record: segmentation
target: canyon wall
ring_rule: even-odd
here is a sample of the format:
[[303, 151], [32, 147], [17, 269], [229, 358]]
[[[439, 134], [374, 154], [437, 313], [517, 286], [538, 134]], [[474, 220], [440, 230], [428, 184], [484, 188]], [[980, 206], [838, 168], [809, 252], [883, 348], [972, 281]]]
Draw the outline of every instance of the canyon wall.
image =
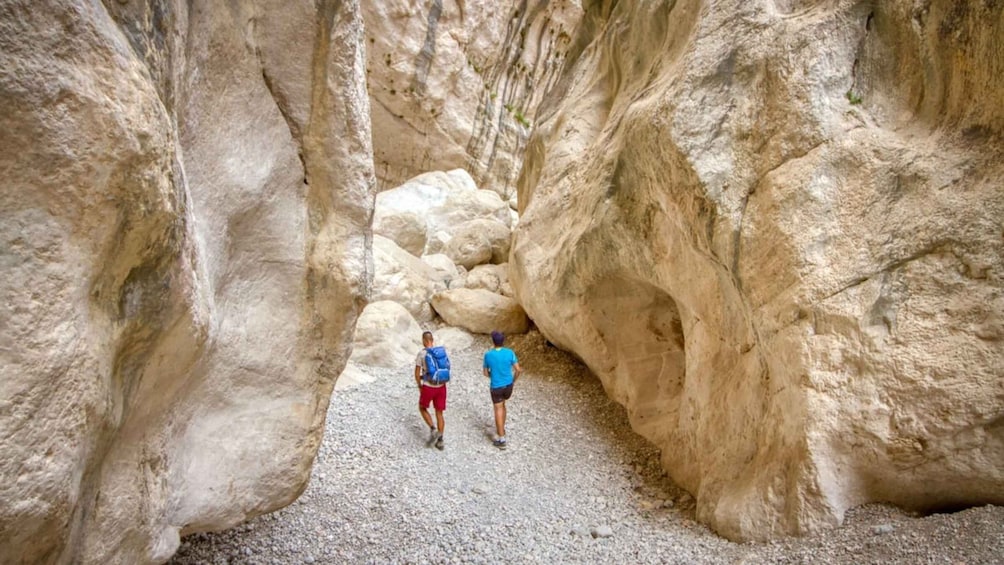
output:
[[306, 486], [334, 380], [346, 362], [351, 335], [370, 277], [368, 234], [374, 189], [361, 13], [356, 1], [143, 2], [66, 0], [1, 0], [0, 9], [0, 170], [4, 171], [0, 197], [0, 449], [0, 563], [146, 563], [167, 561], [184, 533], [223, 528], [290, 503]]
[[549, 340], [578, 354], [599, 376], [610, 395], [627, 407], [633, 428], [662, 448], [664, 467], [696, 497], [698, 518], [732, 540], [812, 532], [838, 524], [849, 507], [880, 500], [923, 511], [1004, 502], [1004, 67], [1004, 6], [999, 2], [799, 0], [603, 0], [589, 3], [561, 76], [540, 106], [518, 187], [521, 216], [511, 257], [512, 282], [523, 305]]
[[481, 188], [491, 189], [508, 199], [514, 192], [525, 146], [541, 98], [557, 77], [583, 10], [577, 0], [363, 0], [368, 58], [366, 71], [371, 103], [375, 168], [381, 188], [392, 188], [415, 176], [431, 170], [467, 169]]

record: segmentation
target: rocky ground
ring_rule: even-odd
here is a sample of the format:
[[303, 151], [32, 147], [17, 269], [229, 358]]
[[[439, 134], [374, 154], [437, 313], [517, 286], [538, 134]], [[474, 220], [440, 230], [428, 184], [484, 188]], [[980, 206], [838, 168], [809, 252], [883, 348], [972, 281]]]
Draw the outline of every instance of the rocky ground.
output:
[[724, 540], [694, 521], [694, 501], [661, 473], [656, 450], [630, 431], [624, 411], [605, 397], [599, 382], [585, 368], [546, 344], [537, 333], [513, 341], [525, 371], [509, 404], [509, 448], [502, 452], [491, 446], [492, 419], [486, 379], [480, 375], [480, 355], [488, 341], [463, 351], [451, 351], [455, 376], [450, 386], [445, 451], [425, 446], [428, 431], [416, 412], [417, 391], [407, 366], [396, 371], [374, 370], [375, 382], [335, 393], [329, 408], [326, 433], [306, 492], [291, 506], [226, 532], [188, 536], [173, 560], [174, 564], [373, 563], [801, 563], [1004, 564], [1004, 508], [991, 506], [918, 518], [888, 506], [870, 505], [850, 511], [842, 528], [810, 537], [785, 539], [765, 544], [738, 544]]

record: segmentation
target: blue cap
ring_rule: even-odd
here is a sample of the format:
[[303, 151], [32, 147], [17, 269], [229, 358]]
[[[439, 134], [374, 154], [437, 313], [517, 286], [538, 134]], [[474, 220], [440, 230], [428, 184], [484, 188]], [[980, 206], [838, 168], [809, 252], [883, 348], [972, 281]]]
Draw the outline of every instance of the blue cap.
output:
[[495, 345], [503, 345], [505, 337], [503, 333], [496, 330], [491, 332], [491, 336], [492, 340]]

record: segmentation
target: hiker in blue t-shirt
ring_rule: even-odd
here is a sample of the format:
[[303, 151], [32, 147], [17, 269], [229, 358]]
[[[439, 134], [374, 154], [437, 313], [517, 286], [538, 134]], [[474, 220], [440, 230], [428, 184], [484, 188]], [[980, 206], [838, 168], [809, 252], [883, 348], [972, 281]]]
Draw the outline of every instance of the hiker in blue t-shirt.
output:
[[486, 352], [484, 356], [483, 371], [485, 376], [490, 378], [490, 391], [493, 404], [495, 422], [497, 434], [492, 444], [500, 449], [505, 449], [507, 444], [505, 433], [506, 407], [505, 402], [510, 398], [515, 381], [519, 378], [521, 371], [516, 354], [510, 349], [503, 347], [505, 337], [503, 333], [498, 331], [494, 331], [490, 334], [495, 347]]

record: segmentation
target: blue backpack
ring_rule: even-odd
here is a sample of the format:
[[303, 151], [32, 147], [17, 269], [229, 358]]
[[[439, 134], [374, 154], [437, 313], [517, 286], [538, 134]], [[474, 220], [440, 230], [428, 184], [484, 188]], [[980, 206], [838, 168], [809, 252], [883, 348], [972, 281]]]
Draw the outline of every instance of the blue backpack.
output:
[[445, 349], [442, 345], [433, 347], [426, 348], [425, 357], [426, 373], [424, 379], [433, 384], [441, 384], [450, 381], [450, 362]]

